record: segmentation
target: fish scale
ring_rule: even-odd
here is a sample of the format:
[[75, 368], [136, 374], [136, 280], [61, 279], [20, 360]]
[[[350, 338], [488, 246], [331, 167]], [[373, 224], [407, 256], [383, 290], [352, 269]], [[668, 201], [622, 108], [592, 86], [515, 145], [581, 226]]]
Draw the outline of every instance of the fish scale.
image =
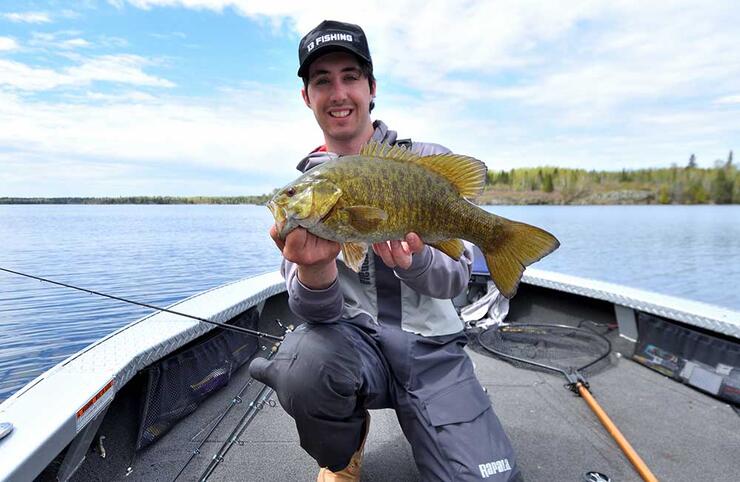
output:
[[[324, 171], [327, 179], [338, 182], [343, 178], [351, 180], [343, 191], [343, 201], [345, 205], [373, 205], [388, 212], [388, 218], [380, 230], [372, 236], [371, 242], [402, 238], [413, 225], [419, 234], [431, 235], [436, 240], [440, 236], [433, 236], [440, 231], [433, 223], [433, 214], [440, 211], [436, 209], [440, 198], [451, 198], [451, 187], [448, 182], [436, 174], [417, 166], [410, 167], [404, 162], [382, 160], [359, 156], [342, 158], [344, 165], [334, 173], [331, 165], [317, 166], [318, 174]], [[340, 237], [345, 233], [343, 225], [337, 223], [336, 228]], [[353, 236], [349, 235], [341, 241], [359, 241]], [[416, 186], [424, 186], [424, 189], [408, 189]]]

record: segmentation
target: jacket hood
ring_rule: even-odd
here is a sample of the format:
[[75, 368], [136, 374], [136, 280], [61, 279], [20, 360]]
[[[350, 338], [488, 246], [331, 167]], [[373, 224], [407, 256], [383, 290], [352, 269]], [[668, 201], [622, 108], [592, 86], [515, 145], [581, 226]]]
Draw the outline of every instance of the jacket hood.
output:
[[[310, 169], [329, 160], [339, 157], [337, 154], [331, 152], [323, 151], [318, 148], [305, 157], [298, 163], [297, 168], [300, 172], [305, 172]], [[388, 143], [392, 144], [396, 142], [397, 138], [397, 132], [388, 128], [380, 119], [373, 122], [374, 131], [371, 139], [383, 143]]]

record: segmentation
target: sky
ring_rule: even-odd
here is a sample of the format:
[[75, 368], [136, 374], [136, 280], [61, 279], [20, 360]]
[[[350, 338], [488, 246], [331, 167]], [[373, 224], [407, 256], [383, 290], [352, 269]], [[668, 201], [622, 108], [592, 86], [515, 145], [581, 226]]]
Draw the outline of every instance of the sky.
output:
[[615, 170], [685, 165], [693, 152], [700, 167], [710, 167], [740, 145], [740, 11], [734, 1], [537, 1], [405, 0], [385, 1], [145, 0], [0, 1], [0, 197], [113, 196], [146, 195], [192, 196], [197, 195], [228, 196], [267, 193], [297, 177], [296, 163], [324, 139], [302, 97], [296, 48], [301, 37], [325, 18], [361, 24], [368, 37], [378, 85], [374, 115], [405, 138], [442, 144], [457, 152], [482, 159], [491, 170], [544, 166]]

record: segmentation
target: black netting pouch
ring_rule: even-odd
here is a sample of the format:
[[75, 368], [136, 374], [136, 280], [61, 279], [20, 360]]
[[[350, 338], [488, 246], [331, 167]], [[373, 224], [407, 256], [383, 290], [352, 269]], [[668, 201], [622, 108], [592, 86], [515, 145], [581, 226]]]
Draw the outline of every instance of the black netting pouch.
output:
[[734, 404], [740, 404], [740, 344], [737, 339], [704, 332], [668, 321], [654, 315], [638, 312], [638, 322], [639, 340], [633, 359], [665, 375], [702, 390]]
[[[146, 390], [136, 448], [141, 449], [155, 442], [175, 425], [179, 420], [193, 412], [205, 398], [217, 390], [228, 384], [232, 374], [257, 352], [259, 345], [257, 337], [228, 330], [216, 329], [203, 337], [187, 345], [143, 370], [143, 375], [146, 381]], [[232, 324], [254, 329], [258, 320], [257, 310], [253, 308], [238, 317]]]

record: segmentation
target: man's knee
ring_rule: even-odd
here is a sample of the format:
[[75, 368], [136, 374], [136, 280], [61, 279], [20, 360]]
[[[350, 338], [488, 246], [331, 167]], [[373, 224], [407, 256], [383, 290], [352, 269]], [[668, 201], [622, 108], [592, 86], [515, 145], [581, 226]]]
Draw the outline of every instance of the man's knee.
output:
[[361, 384], [361, 373], [359, 361], [353, 354], [353, 346], [343, 329], [335, 325], [312, 325], [299, 328], [296, 332], [288, 334], [276, 354], [271, 360], [263, 359], [255, 359], [250, 366], [250, 374], [256, 379], [274, 388], [281, 403], [287, 412], [295, 417], [299, 414], [337, 411], [351, 413], [356, 401], [356, 393]]

